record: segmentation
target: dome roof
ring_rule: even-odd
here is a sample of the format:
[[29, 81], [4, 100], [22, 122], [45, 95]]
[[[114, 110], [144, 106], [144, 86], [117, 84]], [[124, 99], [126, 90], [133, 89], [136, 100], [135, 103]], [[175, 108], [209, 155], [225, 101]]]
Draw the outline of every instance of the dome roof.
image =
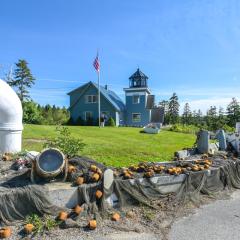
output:
[[148, 77], [138, 68], [136, 72], [128, 78], [131, 80], [136, 79], [148, 79]]

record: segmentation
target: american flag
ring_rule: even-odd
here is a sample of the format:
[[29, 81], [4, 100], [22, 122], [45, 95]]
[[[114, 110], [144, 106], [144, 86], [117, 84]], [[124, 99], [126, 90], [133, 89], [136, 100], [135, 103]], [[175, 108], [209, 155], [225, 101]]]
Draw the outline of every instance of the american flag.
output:
[[98, 53], [93, 63], [93, 65], [97, 72], [101, 71], [100, 70], [100, 63], [98, 57]]

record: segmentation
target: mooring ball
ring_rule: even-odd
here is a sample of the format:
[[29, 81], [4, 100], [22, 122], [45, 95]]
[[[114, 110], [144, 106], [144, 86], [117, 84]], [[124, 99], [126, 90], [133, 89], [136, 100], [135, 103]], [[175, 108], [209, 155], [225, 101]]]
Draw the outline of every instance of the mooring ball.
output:
[[36, 165], [37, 171], [41, 176], [48, 177], [52, 177], [56, 176], [63, 170], [65, 162], [65, 158], [63, 154], [60, 150], [56, 149], [45, 149], [47, 150], [43, 150], [38, 156], [36, 160]]

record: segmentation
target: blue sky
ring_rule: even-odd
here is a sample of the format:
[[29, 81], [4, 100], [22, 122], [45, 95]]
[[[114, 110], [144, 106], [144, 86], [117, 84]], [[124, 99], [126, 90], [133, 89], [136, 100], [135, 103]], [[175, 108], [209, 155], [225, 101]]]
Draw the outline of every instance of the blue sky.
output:
[[240, 0], [234, 0], [101, 0], [43, 0], [39, 1], [27, 0], [0, 0], [0, 77], [20, 58], [26, 59], [36, 79], [36, 84], [31, 91], [31, 95], [34, 100], [42, 104], [48, 103], [63, 106], [68, 106], [69, 100], [66, 93], [84, 83], [88, 81], [96, 81], [97, 77], [92, 65], [97, 49], [99, 50], [101, 65], [101, 84], [109, 84], [111, 89], [115, 91], [124, 99], [122, 88], [128, 86], [128, 77], [139, 67], [149, 78], [149, 86], [158, 99], [168, 99], [173, 92], [177, 92], [182, 106], [186, 102], [190, 102], [191, 110], [201, 108], [204, 112], [210, 105], [223, 106], [229, 103], [232, 97], [240, 97], [239, 85], [240, 81]]

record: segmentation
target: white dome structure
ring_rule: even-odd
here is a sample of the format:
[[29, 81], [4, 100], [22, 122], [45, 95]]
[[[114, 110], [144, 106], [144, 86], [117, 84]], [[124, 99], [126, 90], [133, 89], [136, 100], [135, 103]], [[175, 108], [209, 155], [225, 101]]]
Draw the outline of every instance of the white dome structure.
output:
[[14, 91], [7, 83], [0, 79], [0, 153], [15, 153], [21, 151], [22, 139], [22, 132], [23, 128], [22, 119], [23, 114], [21, 102], [17, 95]]

